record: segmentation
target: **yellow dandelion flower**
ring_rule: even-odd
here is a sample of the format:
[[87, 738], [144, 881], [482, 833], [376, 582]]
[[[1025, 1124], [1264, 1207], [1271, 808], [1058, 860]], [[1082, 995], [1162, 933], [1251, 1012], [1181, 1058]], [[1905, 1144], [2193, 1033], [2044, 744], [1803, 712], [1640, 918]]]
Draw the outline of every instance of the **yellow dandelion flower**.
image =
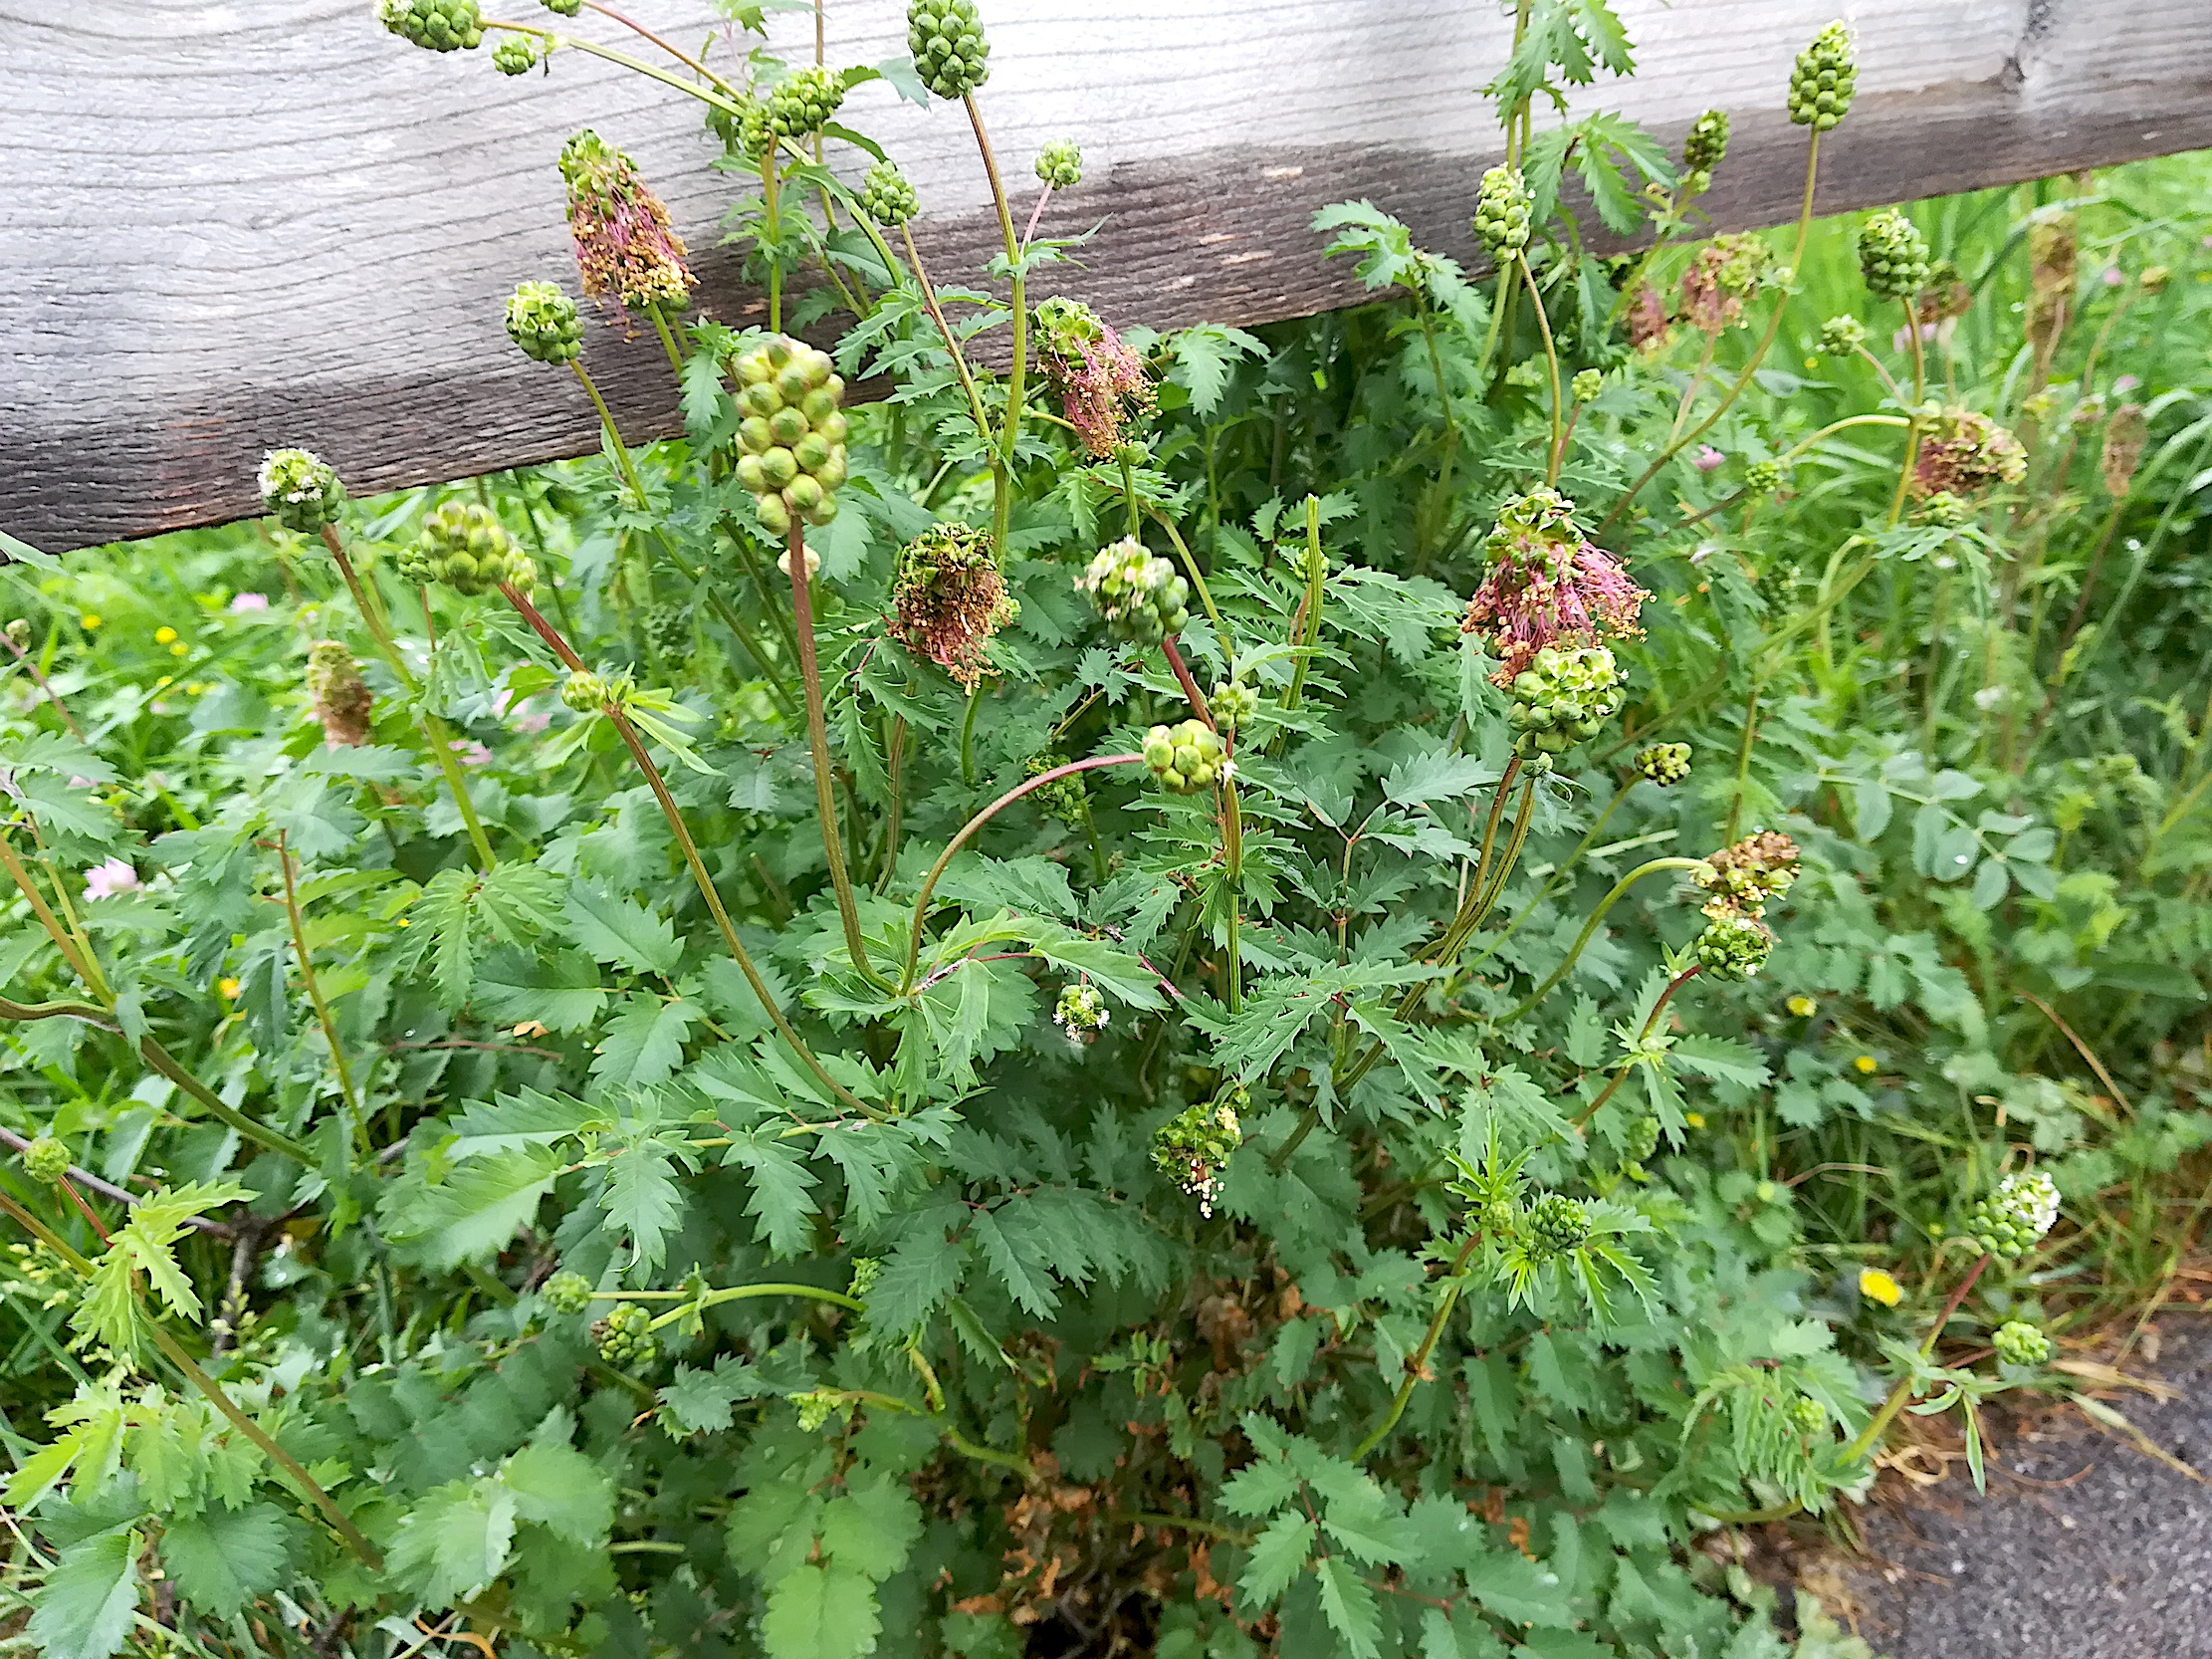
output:
[[182, 641], [178, 641], [169, 645], [170, 654], [177, 657], [182, 657], [188, 654], [190, 647]]
[[241, 983], [237, 977], [224, 977], [218, 981], [218, 993], [226, 1000], [234, 1000], [240, 995]]
[[1878, 1069], [1878, 1062], [1874, 1056], [1864, 1054], [1857, 1057], [1852, 1063], [1856, 1070], [1862, 1074], [1871, 1074]]
[[1693, 1129], [1702, 1129], [1707, 1125], [1703, 1114], [1692, 1111], [1684, 1114], [1684, 1121], [1687, 1126]]
[[1892, 1307], [1898, 1304], [1903, 1292], [1898, 1282], [1887, 1272], [1878, 1269], [1869, 1268], [1861, 1270], [1858, 1280], [1859, 1292], [1863, 1298]]
[[81, 615], [80, 620], [81, 628], [88, 632], [98, 630], [104, 623], [104, 617], [97, 613], [88, 612]]
[[407, 928], [412, 925], [409, 919], [402, 917], [397, 919], [396, 926], [400, 928]]
[[1799, 1018], [1811, 1018], [1817, 1011], [1817, 1004], [1814, 999], [1799, 993], [1787, 999], [1786, 1008], [1790, 1014]]
[[153, 637], [156, 643], [167, 645], [178, 639], [177, 631], [172, 627], [164, 625], [156, 630]]

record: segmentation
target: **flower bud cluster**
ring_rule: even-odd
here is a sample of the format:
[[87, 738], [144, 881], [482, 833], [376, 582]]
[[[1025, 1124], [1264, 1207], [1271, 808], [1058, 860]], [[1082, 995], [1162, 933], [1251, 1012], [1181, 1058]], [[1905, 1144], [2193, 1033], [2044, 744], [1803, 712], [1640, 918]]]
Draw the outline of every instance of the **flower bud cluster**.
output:
[[448, 501], [435, 509], [424, 519], [417, 542], [399, 555], [398, 570], [403, 579], [421, 586], [440, 581], [466, 595], [480, 595], [509, 585], [526, 595], [535, 585], [535, 565], [520, 549], [490, 508], [475, 502]]
[[1216, 685], [1209, 698], [1209, 707], [1218, 728], [1225, 733], [1233, 733], [1240, 726], [1248, 724], [1257, 714], [1259, 698], [1256, 692], [1247, 686], [1234, 681]]
[[1212, 788], [1226, 771], [1225, 749], [1217, 731], [1195, 717], [1172, 727], [1160, 724], [1149, 729], [1142, 750], [1144, 761], [1162, 787], [1174, 794], [1193, 794]]
[[574, 712], [585, 714], [599, 713], [610, 708], [619, 710], [625, 706], [635, 689], [634, 677], [626, 670], [615, 669], [603, 673], [584, 670], [572, 670], [562, 684], [558, 695], [563, 705]]
[[590, 1325], [590, 1336], [598, 1352], [607, 1363], [619, 1369], [636, 1371], [651, 1366], [660, 1356], [661, 1342], [650, 1330], [651, 1314], [637, 1303], [617, 1303], [605, 1316]]
[[1200, 1199], [1202, 1215], [1211, 1218], [1226, 1163], [1241, 1144], [1242, 1134], [1236, 1106], [1247, 1103], [1244, 1090], [1238, 1086], [1215, 1101], [1192, 1104], [1156, 1132], [1153, 1147], [1153, 1162], [1183, 1191]]
[[909, 49], [918, 75], [931, 92], [945, 100], [959, 100], [987, 82], [989, 49], [975, 0], [912, 0], [908, 10]]
[[[1082, 825], [1087, 811], [1087, 795], [1082, 774], [1068, 774], [1031, 792], [1029, 799], [1044, 813], [1072, 825]], [[1052, 752], [1044, 752], [1030, 758], [1025, 764], [1025, 775], [1034, 778], [1068, 764], [1068, 756]]]
[[1588, 645], [1577, 648], [1542, 647], [1510, 684], [1508, 720], [1516, 732], [1516, 754], [1557, 756], [1575, 743], [1595, 736], [1623, 702], [1622, 682], [1613, 653], [1602, 645]]
[[1080, 183], [1082, 175], [1080, 150], [1073, 140], [1062, 138], [1047, 141], [1041, 148], [1035, 160], [1035, 173], [1042, 183], [1054, 190], [1070, 189]]
[[52, 1136], [40, 1135], [31, 1140], [20, 1155], [25, 1172], [32, 1180], [47, 1184], [58, 1184], [66, 1178], [73, 1161], [68, 1145]]
[[1713, 917], [1692, 944], [1692, 953], [1699, 967], [1719, 980], [1748, 980], [1764, 966], [1776, 939], [1766, 924], [1750, 916], [1729, 912]]
[[1596, 398], [1603, 388], [1604, 378], [1602, 370], [1594, 368], [1586, 368], [1577, 372], [1570, 381], [1570, 394], [1575, 403], [1586, 403]]
[[1762, 918], [1768, 901], [1786, 893], [1800, 874], [1800, 851], [1791, 837], [1778, 831], [1761, 830], [1708, 857], [1693, 879], [1709, 893], [1703, 909], [1710, 918], [1729, 914]]
[[1999, 1325], [1992, 1337], [1992, 1344], [1999, 1359], [2006, 1364], [2025, 1368], [2044, 1365], [2051, 1358], [2052, 1346], [2046, 1332], [2026, 1320], [2006, 1320]]
[[838, 512], [834, 492], [845, 479], [848, 425], [840, 407], [844, 384], [828, 355], [789, 337], [774, 336], [738, 356], [732, 364], [744, 415], [737, 434], [741, 453], [736, 470], [740, 482], [754, 494], [761, 524], [775, 536], [787, 534], [794, 516], [816, 526], [828, 524]]
[[1862, 222], [1857, 235], [1857, 248], [1862, 274], [1870, 293], [1878, 300], [1911, 300], [1926, 285], [1931, 269], [1929, 247], [1924, 237], [1905, 215], [1894, 209], [1884, 209]]
[[580, 356], [582, 329], [575, 304], [556, 284], [545, 281], [527, 281], [517, 285], [506, 310], [505, 327], [513, 342], [533, 360], [548, 363], [569, 362]]
[[259, 470], [258, 485], [267, 511], [285, 528], [313, 536], [336, 520], [346, 497], [334, 470], [310, 451], [298, 448], [283, 448], [267, 452]]
[[986, 671], [988, 643], [1019, 613], [995, 560], [989, 535], [961, 522], [936, 524], [900, 552], [887, 630], [909, 648], [929, 657], [971, 691]]
[[350, 650], [341, 642], [321, 639], [311, 645], [305, 682], [315, 714], [322, 725], [328, 749], [362, 746], [369, 743], [373, 694], [362, 677]]
[[1094, 1043], [1110, 1021], [1110, 1013], [1098, 988], [1086, 982], [1065, 986], [1058, 997], [1053, 1018], [1072, 1044], [1082, 1047]]
[[769, 125], [776, 137], [803, 138], [819, 132], [842, 104], [846, 91], [842, 74], [815, 64], [798, 70], [771, 90], [767, 104]]
[[1980, 1200], [1969, 1214], [1964, 1231], [1989, 1255], [2009, 1260], [2018, 1259], [2036, 1247], [2053, 1226], [2059, 1214], [2060, 1196], [2049, 1175], [2038, 1173], [2006, 1176], [1995, 1193]]
[[1864, 345], [1868, 337], [1868, 332], [1863, 322], [1855, 316], [1844, 314], [1829, 318], [1823, 323], [1819, 332], [1817, 344], [1820, 353], [1832, 356], [1846, 356], [1855, 352]]
[[1110, 634], [1119, 639], [1148, 646], [1178, 635], [1189, 620], [1189, 585], [1168, 560], [1149, 553], [1135, 538], [1125, 538], [1098, 552], [1075, 585], [1090, 595]]
[[1762, 497], [1778, 492], [1787, 481], [1788, 471], [1780, 460], [1771, 458], [1751, 462], [1745, 467], [1743, 489], [1747, 496]]
[[1724, 157], [1730, 134], [1730, 118], [1724, 111], [1706, 110], [1695, 118], [1685, 138], [1681, 154], [1684, 172], [1709, 174]]
[[574, 18], [580, 14], [582, 0], [540, 0], [546, 9], [563, 17]]
[[555, 1312], [575, 1316], [588, 1310], [591, 1300], [591, 1284], [581, 1275], [571, 1271], [554, 1272], [540, 1290], [548, 1304]]
[[1816, 133], [1832, 129], [1844, 119], [1853, 102], [1856, 80], [1855, 48], [1850, 28], [1840, 20], [1825, 27], [1799, 55], [1793, 67], [1787, 102], [1791, 121], [1812, 127]]
[[1661, 1126], [1657, 1114], [1647, 1114], [1636, 1119], [1628, 1126], [1623, 1145], [1623, 1158], [1626, 1163], [1641, 1165], [1655, 1156], [1660, 1143]]
[[1744, 301], [1759, 290], [1772, 274], [1772, 252], [1765, 239], [1751, 232], [1718, 236], [1701, 247], [1684, 272], [1680, 282], [1679, 318], [1703, 332], [1716, 336], [1742, 322]]
[[910, 221], [918, 210], [918, 194], [913, 184], [895, 163], [883, 159], [869, 168], [856, 195], [858, 207], [874, 223], [887, 227], [897, 227]]
[[477, 48], [483, 37], [478, 0], [378, 0], [377, 17], [387, 30], [425, 49], [441, 52]]
[[1530, 1255], [1539, 1260], [1548, 1260], [1574, 1252], [1587, 1243], [1591, 1232], [1590, 1218], [1583, 1204], [1563, 1194], [1545, 1193], [1529, 1206], [1526, 1217], [1527, 1244]]
[[1501, 165], [1488, 168], [1481, 178], [1472, 225], [1474, 235], [1494, 259], [1502, 263], [1521, 254], [1530, 239], [1533, 197], [1524, 177], [1517, 167]]
[[1690, 745], [1681, 742], [1650, 746], [1638, 752], [1633, 761], [1634, 768], [1646, 780], [1664, 789], [1680, 783], [1689, 777], [1692, 752]]

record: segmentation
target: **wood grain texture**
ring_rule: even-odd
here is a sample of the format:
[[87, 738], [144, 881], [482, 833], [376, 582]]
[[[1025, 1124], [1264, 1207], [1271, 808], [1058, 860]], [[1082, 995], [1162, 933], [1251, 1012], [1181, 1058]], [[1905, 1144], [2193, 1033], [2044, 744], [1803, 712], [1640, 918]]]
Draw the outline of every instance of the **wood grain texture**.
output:
[[[732, 322], [760, 316], [715, 238], [730, 188], [692, 100], [571, 51], [547, 76], [499, 77], [486, 51], [433, 56], [383, 33], [358, 0], [0, 0], [0, 140], [16, 172], [0, 224], [0, 526], [58, 550], [254, 512], [253, 470], [267, 446], [301, 442], [332, 459], [357, 494], [583, 452], [596, 446], [594, 419], [572, 379], [522, 359], [501, 331], [503, 298], [521, 278], [573, 279], [553, 158], [567, 132], [589, 123], [633, 154], [662, 190], [699, 259], [707, 311]], [[1028, 158], [1050, 136], [1080, 141], [1089, 176], [1047, 210], [1047, 231], [1104, 228], [1062, 286], [1123, 323], [1258, 322], [1311, 313], [1358, 297], [1346, 268], [1324, 265], [1309, 215], [1330, 201], [1363, 195], [1408, 220], [1426, 243], [1467, 259], [1472, 181], [1499, 149], [1478, 86], [1498, 71], [1510, 41], [1503, 9], [1465, 0], [986, 0], [995, 75], [982, 97], [1006, 173], [1031, 200]], [[1832, 211], [2212, 144], [2212, 35], [2200, 0], [1857, 0], [1861, 97], [1825, 149], [1820, 207]], [[1732, 112], [1737, 137], [1708, 204], [1723, 229], [1793, 216], [1805, 141], [1780, 109], [1790, 61], [1839, 0], [1623, 0], [1640, 74], [1587, 90], [1585, 106], [1626, 110], [1672, 140], [1708, 103]], [[957, 108], [914, 109], [875, 82], [855, 91], [846, 118], [887, 144], [923, 189], [922, 243], [941, 281], [963, 276], [995, 245], [984, 182]], [[672, 386], [656, 343], [600, 328], [587, 356], [632, 439], [672, 429]], [[904, 52], [902, 0], [829, 0], [831, 62], [876, 63]], [[737, 60], [703, 0], [635, 0], [632, 15], [729, 71]], [[571, 31], [650, 51], [588, 12]], [[784, 15], [777, 41], [810, 56], [810, 23]], [[557, 23], [529, 0], [489, 0], [526, 22]]]

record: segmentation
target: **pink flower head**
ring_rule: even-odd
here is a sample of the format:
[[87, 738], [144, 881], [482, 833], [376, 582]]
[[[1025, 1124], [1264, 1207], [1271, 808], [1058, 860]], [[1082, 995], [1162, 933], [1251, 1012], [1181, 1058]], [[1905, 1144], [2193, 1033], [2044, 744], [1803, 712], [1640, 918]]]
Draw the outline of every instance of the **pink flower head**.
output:
[[1632, 346], [1640, 349], [1662, 340], [1668, 331], [1670, 321], [1664, 302], [1656, 287], [1646, 283], [1638, 290], [1625, 315], [1625, 324]]
[[1081, 303], [1052, 297], [1035, 309], [1040, 365], [1062, 399], [1064, 418], [1076, 429], [1090, 455], [1103, 459], [1112, 455], [1123, 438], [1125, 425], [1151, 411], [1156, 394], [1140, 356], [1122, 342], [1116, 332]]
[[111, 857], [87, 872], [85, 898], [89, 902], [105, 899], [118, 894], [140, 890], [141, 884], [132, 865], [119, 858]]
[[1499, 686], [1509, 685], [1541, 648], [1563, 642], [1577, 645], [1642, 635], [1639, 613], [1649, 595], [1610, 554], [1587, 541], [1572, 516], [1574, 504], [1554, 490], [1543, 488], [1505, 502], [1486, 545], [1492, 566], [1468, 605], [1461, 632], [1481, 634], [1491, 654], [1501, 661], [1491, 680]]
[[2138, 377], [2132, 374], [2122, 374], [2115, 379], [2112, 388], [2115, 394], [2122, 395], [2137, 388], [2141, 383]]
[[1709, 473], [1724, 465], [1726, 458], [1725, 453], [1710, 445], [1700, 445], [1692, 458], [1693, 466], [1701, 473]]
[[667, 207], [643, 180], [631, 159], [585, 127], [564, 144], [558, 163], [567, 187], [567, 215], [577, 262], [587, 296], [604, 301], [609, 297], [625, 316], [629, 307], [683, 309], [697, 280], [686, 262], [687, 247], [673, 229]]
[[244, 592], [235, 595], [227, 608], [234, 613], [262, 612], [269, 609], [270, 601], [267, 595], [257, 592]]
[[487, 746], [474, 739], [454, 739], [449, 746], [465, 766], [480, 767], [490, 764], [493, 756]]
[[551, 723], [551, 711], [534, 711], [517, 715], [512, 722], [517, 731], [531, 736], [546, 731]]
[[2125, 280], [2124, 273], [2116, 266], [2108, 266], [2101, 274], [2101, 282], [2108, 288], [2116, 288], [2122, 286]]

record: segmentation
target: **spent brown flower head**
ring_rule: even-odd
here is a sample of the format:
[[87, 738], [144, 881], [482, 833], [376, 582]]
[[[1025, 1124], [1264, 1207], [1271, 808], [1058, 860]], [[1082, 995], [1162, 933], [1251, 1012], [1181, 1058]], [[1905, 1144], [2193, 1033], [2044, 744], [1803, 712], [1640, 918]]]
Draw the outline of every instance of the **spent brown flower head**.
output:
[[364, 746], [370, 741], [372, 694], [347, 647], [341, 642], [322, 640], [311, 645], [306, 682], [316, 715], [323, 727], [328, 749]]
[[1078, 302], [1053, 297], [1036, 308], [1035, 316], [1040, 363], [1047, 379], [1062, 400], [1063, 416], [1076, 430], [1090, 455], [1102, 459], [1112, 456], [1130, 424], [1148, 415], [1156, 403], [1154, 387], [1141, 358], [1107, 324]]
[[1771, 265], [1771, 252], [1763, 238], [1749, 233], [1719, 236], [1701, 248], [1680, 280], [1680, 317], [1705, 334], [1716, 336], [1741, 322], [1744, 301], [1759, 288]]
[[2105, 431], [2100, 459], [2101, 476], [2108, 493], [2117, 499], [2127, 493], [2145, 447], [2147, 436], [2147, 422], [2143, 408], [2139, 404], [2127, 403], [2114, 410]]
[[586, 294], [627, 314], [630, 307], [683, 309], [697, 280], [687, 264], [685, 244], [673, 229], [667, 207], [643, 180], [631, 159], [587, 128], [574, 134], [563, 147], [558, 163], [567, 187], [567, 217]]
[[1914, 496], [1923, 499], [1941, 493], [1967, 497], [1998, 484], [2017, 484], [2026, 472], [2025, 450], [2014, 435], [1984, 414], [1953, 405], [1921, 410], [1922, 436], [1910, 488]]
[[1671, 324], [1665, 304], [1658, 289], [1649, 283], [1640, 287], [1627, 308], [1625, 323], [1629, 340], [1634, 348], [1641, 349], [1663, 340]]
[[887, 630], [903, 644], [935, 661], [965, 687], [973, 690], [987, 669], [988, 642], [1019, 612], [994, 560], [988, 535], [962, 523], [937, 524], [901, 550]]
[[1482, 635], [1491, 654], [1501, 662], [1491, 681], [1508, 687], [1543, 647], [1580, 646], [1603, 639], [1641, 636], [1640, 611], [1649, 596], [1613, 556], [1588, 541], [1573, 517], [1573, 503], [1553, 489], [1543, 488], [1505, 502], [1485, 546], [1492, 565], [1468, 605], [1461, 632]]
[[1800, 874], [1800, 849], [1787, 833], [1763, 830], [1709, 856], [1694, 879], [1709, 892], [1703, 911], [1710, 917], [1737, 916], [1756, 918], [1763, 916], [1767, 902], [1786, 893]]

